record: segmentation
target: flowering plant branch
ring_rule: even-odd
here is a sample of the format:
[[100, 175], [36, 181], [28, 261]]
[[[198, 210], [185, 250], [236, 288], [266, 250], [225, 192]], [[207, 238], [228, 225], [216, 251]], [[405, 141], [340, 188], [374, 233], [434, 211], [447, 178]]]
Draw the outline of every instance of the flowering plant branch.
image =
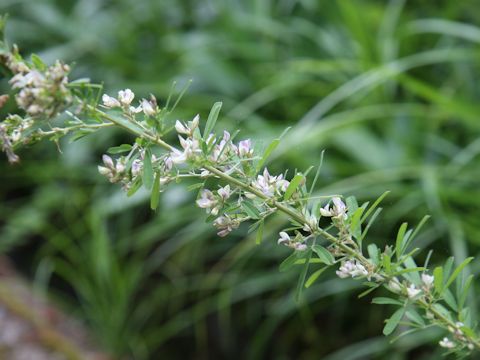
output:
[[[279, 233], [278, 244], [292, 248], [292, 254], [281, 263], [280, 269], [285, 270], [296, 265], [303, 266], [298, 289], [309, 286], [329, 267], [338, 266], [336, 273], [340, 278], [353, 278], [362, 281], [366, 288], [360, 297], [380, 288], [388, 290], [391, 296], [374, 298], [372, 303], [393, 305], [398, 308], [385, 323], [383, 333], [390, 336], [400, 323], [408, 327], [403, 335], [435, 325], [444, 329], [450, 334], [439, 341], [439, 345], [460, 356], [466, 356], [480, 348], [480, 339], [469, 309], [465, 305], [472, 277], [462, 277], [462, 271], [473, 258], [468, 258], [455, 268], [453, 258], [448, 259], [444, 265], [436, 267], [432, 272], [428, 270], [428, 259], [424, 266], [417, 266], [413, 258], [418, 249], [411, 249], [412, 241], [427, 218], [423, 219], [415, 230], [409, 230], [405, 222], [400, 228], [394, 245], [387, 245], [382, 252], [376, 244], [363, 245], [369, 228], [380, 212], [379, 204], [387, 192], [372, 204], [366, 203], [359, 206], [354, 197], [343, 199], [338, 196], [327, 197], [327, 203], [311, 195], [319, 176], [320, 166], [312, 180], [306, 181], [311, 168], [304, 173], [296, 172], [290, 177], [285, 173], [274, 175], [264, 166], [269, 155], [281, 141], [276, 138], [263, 153], [256, 151], [250, 139], [234, 142], [236, 136], [225, 131], [219, 136], [213, 132], [222, 104], [214, 103], [203, 130], [198, 115], [188, 122], [177, 121], [172, 125], [166, 117], [175, 106], [170, 107], [170, 98], [162, 108], [153, 96], [134, 104], [135, 94], [129, 89], [121, 90], [116, 97], [105, 94], [100, 98], [102, 87], [86, 80], [68, 81], [69, 66], [58, 61], [50, 67], [34, 54], [29, 62], [23, 59], [15, 46], [11, 49], [4, 43], [0, 43], [0, 61], [11, 76], [9, 81], [18, 107], [23, 111], [23, 115], [11, 114], [0, 125], [0, 145], [11, 163], [20, 161], [16, 151], [19, 147], [44, 139], [55, 141], [68, 134], [76, 139], [106, 127], [120, 127], [136, 136], [134, 144], [125, 144], [109, 149], [111, 155], [104, 155], [98, 170], [111, 182], [120, 184], [129, 196], [143, 186], [151, 192], [150, 204], [152, 209], [157, 209], [160, 194], [170, 183], [193, 177], [200, 181], [190, 189], [199, 189], [196, 205], [205, 210], [219, 236], [226, 236], [244, 222], [252, 221], [251, 231], [257, 231], [257, 240], [261, 241], [266, 218], [275, 213], [282, 213], [288, 218], [290, 226]], [[173, 145], [166, 141], [168, 132], [174, 131], [178, 134], [178, 145]], [[310, 265], [321, 266], [307, 278]], [[329, 219], [326, 227], [319, 226], [321, 217]], [[8, 95], [1, 95], [0, 106], [8, 100]], [[454, 282], [458, 285], [455, 294], [451, 289]]]

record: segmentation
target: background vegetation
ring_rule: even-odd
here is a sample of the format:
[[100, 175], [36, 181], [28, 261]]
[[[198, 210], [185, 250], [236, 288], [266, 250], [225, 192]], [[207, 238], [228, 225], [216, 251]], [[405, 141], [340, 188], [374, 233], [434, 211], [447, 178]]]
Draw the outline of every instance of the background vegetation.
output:
[[[434, 262], [453, 254], [459, 262], [469, 255], [480, 255], [479, 187], [480, 113], [479, 99], [480, 9], [477, 1], [432, 1], [199, 0], [77, 0], [2, 0], [0, 11], [10, 13], [8, 36], [26, 54], [36, 52], [51, 62], [58, 58], [75, 63], [74, 75], [104, 83], [110, 94], [129, 86], [141, 97], [152, 93], [165, 100], [175, 80], [181, 88], [190, 78], [194, 81], [174, 116], [188, 120], [198, 113], [205, 118], [214, 101], [224, 101], [220, 125], [228, 129], [241, 128], [241, 135], [264, 145], [289, 126], [293, 127], [270, 161], [272, 169], [303, 169], [317, 163], [322, 149], [327, 150], [322, 175], [316, 190], [319, 195], [339, 193], [370, 200], [391, 189], [382, 218], [370, 232], [373, 241], [384, 244], [393, 240], [401, 221], [418, 222], [426, 212], [434, 216], [416, 245], [435, 249]], [[205, 222], [203, 212], [191, 205], [195, 195], [174, 185], [163, 195], [158, 213], [150, 212], [146, 192], [127, 199], [120, 188], [107, 183], [95, 170], [103, 150], [125, 139], [125, 134], [106, 131], [62, 147], [60, 156], [54, 144], [46, 143], [23, 152], [19, 167], [0, 161], [0, 247], [35, 284], [89, 326], [99, 343], [118, 358], [274, 359], [438, 359], [440, 351], [434, 344], [442, 335], [434, 329], [391, 343], [381, 335], [382, 322], [392, 310], [369, 303], [369, 297], [357, 300], [357, 284], [328, 273], [306, 291], [299, 305], [293, 299], [298, 272], [277, 272], [278, 265], [290, 250], [275, 245], [282, 218], [273, 219], [266, 225], [264, 242], [257, 246], [245, 227], [221, 240]], [[478, 258], [469, 271], [476, 273], [480, 266]], [[471, 309], [479, 309], [472, 295]]]

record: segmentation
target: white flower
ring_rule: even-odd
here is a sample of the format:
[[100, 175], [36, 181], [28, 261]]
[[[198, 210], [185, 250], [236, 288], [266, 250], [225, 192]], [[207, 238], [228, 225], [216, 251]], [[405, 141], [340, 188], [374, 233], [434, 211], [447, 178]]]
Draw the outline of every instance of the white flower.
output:
[[116, 99], [106, 94], [103, 94], [102, 98], [103, 104], [106, 107], [111, 108], [115, 107], [119, 107], [121, 106], [120, 102]]
[[136, 114], [142, 112], [142, 107], [140, 106], [136, 107], [132, 106], [130, 106], [129, 109], [131, 113]]
[[279, 233], [280, 237], [277, 242], [278, 244], [289, 243], [291, 240], [290, 236], [285, 232], [283, 231]]
[[118, 99], [120, 102], [122, 104], [126, 106], [130, 105], [133, 100], [135, 96], [135, 95], [130, 89], [126, 89], [124, 90], [120, 90], [118, 93]]
[[131, 169], [132, 175], [133, 177], [137, 177], [142, 171], [143, 167], [143, 164], [141, 160], [137, 159], [135, 159], [132, 163]]
[[448, 338], [446, 337], [444, 337], [439, 343], [440, 346], [449, 349], [451, 349], [455, 347], [455, 343]]
[[173, 164], [181, 164], [186, 162], [187, 161], [187, 157], [185, 153], [186, 152], [180, 152], [179, 150], [175, 149], [170, 153], [169, 158]]
[[175, 127], [175, 128], [178, 133], [187, 135], [189, 134], [189, 130], [187, 126], [183, 124], [182, 123], [180, 120], [176, 120]]
[[434, 276], [433, 276], [423, 273], [421, 276], [422, 281], [426, 289], [430, 289], [434, 281]]
[[145, 115], [149, 116], [153, 116], [156, 114], [156, 110], [153, 104], [149, 101], [143, 98], [140, 105]]
[[419, 295], [421, 292], [421, 290], [416, 288], [414, 284], [410, 284], [409, 288], [408, 286], [407, 289], [407, 294], [410, 299], [412, 299]]
[[339, 197], [334, 197], [332, 198], [333, 206], [330, 207], [328, 203], [325, 207], [324, 207], [320, 209], [320, 214], [325, 217], [337, 217], [341, 218], [341, 217], [345, 218], [346, 217], [347, 207]]
[[199, 115], [197, 114], [192, 121], [189, 121], [188, 124], [183, 123], [179, 120], [176, 120], [175, 127], [176, 131], [180, 134], [184, 134], [187, 135], [192, 136], [196, 128], [198, 127], [199, 123]]
[[253, 154], [253, 149], [250, 147], [252, 146], [250, 138], [239, 142], [238, 147], [238, 155], [241, 157], [251, 157]]
[[389, 281], [389, 282], [387, 286], [392, 292], [397, 293], [401, 293], [402, 289], [399, 280], [395, 277]]
[[201, 197], [196, 201], [197, 205], [201, 208], [209, 209], [213, 208], [216, 204], [217, 202], [215, 198], [213, 193], [209, 190], [207, 189], [203, 189], [201, 193]]
[[295, 243], [294, 248], [298, 251], [305, 251], [307, 249], [307, 245], [303, 243]]
[[231, 194], [230, 185], [226, 185], [225, 187], [222, 187], [217, 191], [220, 196], [221, 196], [224, 201], [228, 199], [229, 198]]
[[113, 160], [111, 157], [105, 154], [102, 157], [102, 161], [104, 162], [105, 166], [106, 166], [111, 169], [113, 169], [115, 168]]
[[348, 261], [343, 262], [340, 268], [336, 272], [337, 276], [341, 278], [356, 277], [363, 276], [367, 276], [368, 272], [365, 267], [361, 264], [351, 260], [346, 260]]
[[213, 224], [219, 231], [216, 233], [220, 236], [223, 237], [229, 234], [233, 229], [237, 228], [239, 224], [238, 222], [233, 220], [229, 217], [226, 214], [225, 216], [221, 216], [214, 220]]

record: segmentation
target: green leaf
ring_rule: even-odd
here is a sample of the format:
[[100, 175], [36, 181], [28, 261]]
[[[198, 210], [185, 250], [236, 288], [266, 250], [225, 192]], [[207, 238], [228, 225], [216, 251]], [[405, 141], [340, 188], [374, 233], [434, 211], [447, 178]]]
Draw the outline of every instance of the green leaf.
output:
[[280, 272], [284, 272], [291, 268], [295, 263], [298, 259], [298, 257], [295, 251], [292, 254], [282, 261], [282, 262], [279, 266], [279, 270]]
[[472, 257], [468, 257], [470, 258], [465, 259], [455, 270], [449, 278], [445, 285], [445, 288], [448, 288], [452, 283], [458, 276], [460, 273], [465, 267], [467, 265], [475, 258]]
[[259, 161], [256, 166], [256, 172], [258, 173], [261, 169], [267, 159], [276, 148], [279, 144], [282, 137], [287, 133], [290, 128], [291, 127], [287, 127], [284, 131], [279, 138], [274, 139], [268, 146], [265, 150], [263, 155], [261, 159]]
[[128, 144], [122, 144], [122, 145], [114, 147], [111, 147], [106, 151], [110, 154], [118, 154], [127, 152], [131, 151], [132, 147], [132, 145]]
[[127, 196], [130, 197], [134, 195], [139, 189], [141, 187], [142, 183], [140, 180], [140, 178], [137, 178], [130, 188], [127, 192]]
[[295, 175], [291, 181], [290, 181], [289, 185], [286, 190], [284, 196], [284, 201], [289, 200], [298, 187], [302, 182], [305, 179], [303, 175], [299, 173], [300, 174]]
[[358, 208], [358, 203], [355, 197], [354, 196], [350, 196], [345, 199], [346, 206], [347, 204], [348, 212], [349, 214], [353, 214]]
[[217, 120], [222, 106], [222, 102], [216, 102], [212, 107], [211, 111], [210, 111], [204, 131], [203, 136], [203, 140], [204, 138], [205, 142], [209, 135], [212, 131], [213, 130]]
[[151, 152], [149, 148], [147, 148], [146, 150], [145, 148], [143, 167], [143, 183], [146, 189], [150, 190], [152, 188], [154, 176], [152, 164], [151, 159]]
[[463, 285], [462, 291], [459, 297], [459, 307], [462, 308], [463, 308], [467, 298], [469, 289], [472, 283], [474, 276], [470, 274], [466, 281], [464, 287]]
[[[360, 242], [362, 242], [369, 230], [371, 226], [382, 210], [382, 208], [378, 208], [371, 217], [368, 222], [367, 225], [363, 231], [360, 238]], [[360, 221], [363, 222], [363, 220]], [[364, 216], [363, 219], [365, 218]]]
[[389, 274], [391, 273], [391, 259], [389, 255], [387, 254], [383, 254], [382, 260], [385, 271]]
[[156, 210], [158, 206], [159, 202], [160, 194], [160, 172], [156, 172], [155, 177], [153, 184], [150, 201], [150, 206], [152, 210]]
[[390, 335], [395, 329], [398, 325], [405, 313], [405, 307], [404, 309], [403, 307], [399, 309], [387, 320], [383, 330], [383, 334], [386, 336]]
[[261, 219], [260, 222], [257, 232], [256, 237], [256, 243], [257, 245], [261, 243], [262, 241], [263, 235], [264, 223], [264, 219]]
[[[361, 224], [360, 220], [363, 213], [365, 209], [361, 207], [354, 212], [351, 218], [350, 226], [350, 230], [353, 236], [358, 240], [360, 240], [361, 236]], [[361, 244], [358, 245], [361, 246]]]
[[418, 312], [413, 309], [410, 309], [406, 311], [406, 316], [415, 323], [422, 327], [426, 326], [425, 325], [425, 322], [422, 317]]
[[241, 204], [242, 207], [245, 211], [247, 215], [253, 219], [258, 219], [261, 217], [260, 213], [254, 204], [248, 200], [244, 199]]
[[415, 272], [417, 272], [416, 273], [427, 270], [423, 267], [414, 267], [410, 268], [406, 268], [395, 272], [394, 275], [398, 275]]
[[47, 68], [47, 66], [39, 56], [35, 54], [32, 54], [31, 56], [31, 60], [35, 68], [41, 71], [45, 71]]
[[335, 261], [335, 260], [332, 254], [325, 248], [320, 245], [317, 244], [312, 246], [312, 250], [317, 254], [321, 261], [327, 265], [333, 265]]
[[372, 303], [374, 304], [387, 305], [385, 304], [398, 305], [403, 305], [403, 303], [401, 301], [394, 299], [386, 297], [377, 297], [372, 299]]
[[299, 301], [301, 294], [303, 288], [305, 283], [306, 277], [310, 263], [310, 259], [312, 255], [312, 251], [310, 248], [307, 253], [305, 266], [304, 265], [297, 284], [296, 294], [295, 297], [297, 302]]
[[367, 251], [371, 260], [373, 261], [375, 265], [378, 265], [379, 261], [379, 250], [376, 244], [369, 244], [367, 247]]
[[443, 294], [443, 298], [444, 300], [450, 307], [452, 309], [456, 312], [458, 312], [458, 306], [452, 292], [451, 292], [448, 288], [444, 290]]
[[386, 191], [379, 197], [365, 213], [361, 220], [362, 224], [369, 216], [378, 206], [383, 199], [390, 193], [390, 191]]
[[398, 258], [399, 260], [403, 253], [405, 240], [405, 235], [407, 228], [408, 224], [406, 223], [402, 223], [397, 234], [396, 241], [396, 252], [397, 260]]
[[325, 150], [322, 150], [318, 167], [317, 168], [317, 172], [316, 170], [315, 176], [310, 187], [309, 194], [308, 192], [308, 197], [310, 198], [313, 191], [318, 180], [323, 163], [324, 154]]
[[435, 268], [433, 272], [434, 280], [434, 288], [439, 295], [441, 295], [443, 290], [443, 268], [440, 266], [439, 266]]
[[318, 270], [311, 274], [305, 283], [305, 288], [309, 288], [320, 276], [328, 267], [325, 267]]

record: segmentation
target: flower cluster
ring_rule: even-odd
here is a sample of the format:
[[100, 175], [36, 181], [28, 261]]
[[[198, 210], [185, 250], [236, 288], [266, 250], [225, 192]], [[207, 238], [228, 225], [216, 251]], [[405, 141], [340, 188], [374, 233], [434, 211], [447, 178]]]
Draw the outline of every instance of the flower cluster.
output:
[[303, 251], [307, 250], [307, 246], [304, 242], [302, 237], [298, 237], [301, 239], [292, 239], [288, 233], [284, 231], [283, 231], [279, 233], [280, 236], [277, 242], [278, 244], [282, 244], [289, 247], [299, 251]]
[[13, 163], [19, 160], [18, 156], [14, 153], [13, 149], [16, 144], [23, 142], [28, 142], [28, 136], [25, 135], [30, 128], [31, 128], [33, 124], [33, 120], [30, 118], [24, 119], [17, 115], [9, 115], [0, 125], [0, 144], [2, 145], [2, 149], [7, 155], [9, 162]]
[[260, 191], [267, 196], [272, 197], [277, 196], [281, 196], [285, 192], [289, 185], [289, 181], [285, 180], [282, 174], [275, 176], [271, 176], [267, 168], [265, 168], [263, 174], [258, 176], [251, 184], [254, 188]]
[[104, 93], [102, 97], [103, 106], [107, 108], [122, 108], [126, 113], [131, 114], [136, 114], [142, 112], [147, 116], [153, 116], [157, 115], [159, 110], [157, 104], [155, 97], [151, 96], [150, 100], [142, 99], [137, 107], [131, 105], [135, 97], [135, 95], [131, 89], [125, 89], [118, 92], [117, 98], [112, 97]]
[[10, 61], [10, 68], [15, 74], [9, 81], [13, 89], [18, 91], [15, 97], [17, 103], [20, 108], [26, 111], [29, 116], [36, 117], [45, 116], [48, 118], [52, 118], [60, 111], [72, 103], [73, 98], [71, 92], [68, 88], [68, 73], [71, 71], [69, 66], [57, 60], [55, 64], [44, 69], [36, 68], [30, 68], [23, 62], [18, 63]]
[[340, 278], [344, 278], [353, 277], [351, 278], [366, 276], [369, 274], [366, 268], [355, 260], [349, 260], [342, 262], [342, 263], [340, 267], [336, 272], [336, 273]]

